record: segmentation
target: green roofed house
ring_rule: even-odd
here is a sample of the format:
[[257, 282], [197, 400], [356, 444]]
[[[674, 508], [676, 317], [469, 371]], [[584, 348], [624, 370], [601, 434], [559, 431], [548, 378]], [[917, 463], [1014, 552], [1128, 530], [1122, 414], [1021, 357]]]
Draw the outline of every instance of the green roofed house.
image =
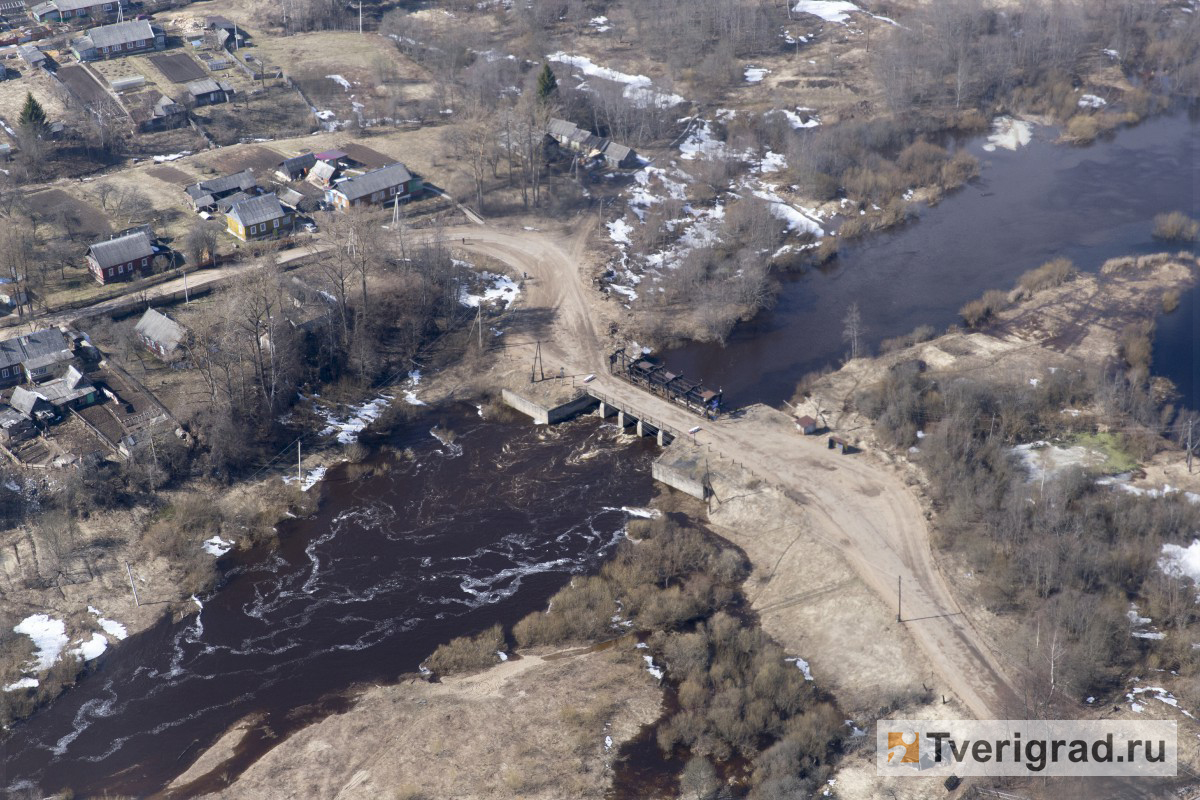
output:
[[291, 232], [292, 214], [283, 207], [274, 193], [268, 193], [260, 196], [250, 197], [232, 205], [225, 214], [228, 232], [243, 241], [272, 237]]

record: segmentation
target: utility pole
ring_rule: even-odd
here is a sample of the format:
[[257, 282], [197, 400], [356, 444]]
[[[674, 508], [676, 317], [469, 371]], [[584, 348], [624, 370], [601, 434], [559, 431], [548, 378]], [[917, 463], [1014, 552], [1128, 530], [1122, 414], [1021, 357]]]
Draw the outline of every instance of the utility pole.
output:
[[481, 353], [483, 349], [482, 342], [482, 326], [481, 313], [482, 303], [477, 306], [477, 315], [476, 324], [478, 328], [478, 345]]
[[359, 0], [358, 7], [358, 31], [361, 37], [363, 32], [362, 17], [362, 0]]
[[540, 339], [537, 340], [533, 364], [531, 370], [531, 383], [537, 382], [539, 379], [544, 381], [544, 366], [542, 362], [541, 347]]
[[140, 607], [140, 601], [137, 594], [136, 588], [129, 563], [127, 560], [125, 564], [131, 588], [135, 601], [135, 607]]
[[902, 592], [902, 577], [898, 575], [897, 613], [896, 618], [897, 622], [902, 622], [901, 606]]
[[1195, 418], [1191, 417], [1188, 421], [1188, 434], [1186, 460], [1188, 472], [1190, 475], [1192, 472], [1193, 442], [1193, 434], [1195, 422]]
[[302, 483], [302, 476], [301, 453], [301, 442], [297, 440], [297, 480]]

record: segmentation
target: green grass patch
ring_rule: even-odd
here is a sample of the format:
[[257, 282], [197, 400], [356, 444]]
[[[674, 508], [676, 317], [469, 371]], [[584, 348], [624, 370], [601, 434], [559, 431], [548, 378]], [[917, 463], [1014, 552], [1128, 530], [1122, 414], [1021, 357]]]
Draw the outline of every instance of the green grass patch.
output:
[[1108, 474], [1116, 474], [1133, 471], [1138, 468], [1138, 461], [1125, 449], [1122, 439], [1118, 434], [1110, 433], [1091, 433], [1089, 434], [1076, 434], [1070, 438], [1071, 444], [1082, 446], [1103, 454], [1107, 460], [1098, 470]]

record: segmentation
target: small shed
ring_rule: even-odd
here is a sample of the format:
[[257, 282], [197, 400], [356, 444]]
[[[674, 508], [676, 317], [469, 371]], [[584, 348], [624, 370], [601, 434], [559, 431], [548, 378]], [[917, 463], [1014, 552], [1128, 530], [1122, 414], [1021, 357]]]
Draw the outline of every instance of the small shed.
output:
[[0, 412], [0, 443], [7, 444], [14, 444], [32, 437], [35, 433], [31, 420], [25, 415], [13, 408], [5, 406]]
[[832, 449], [843, 455], [853, 451], [853, 446], [847, 441], [841, 437], [837, 436], [830, 436], [828, 440], [827, 448]]
[[816, 433], [818, 425], [815, 419], [807, 415], [796, 418], [795, 422], [797, 429], [801, 431], [804, 435], [812, 435]]
[[304, 178], [316, 163], [317, 159], [313, 153], [308, 152], [286, 159], [277, 168], [277, 173], [284, 181], [296, 181]]

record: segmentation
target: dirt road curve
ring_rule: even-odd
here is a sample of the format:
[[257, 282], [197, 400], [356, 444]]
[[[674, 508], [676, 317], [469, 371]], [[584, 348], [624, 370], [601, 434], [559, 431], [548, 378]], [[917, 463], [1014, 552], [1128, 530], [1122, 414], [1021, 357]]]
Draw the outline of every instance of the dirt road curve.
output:
[[[845, 457], [823, 448], [822, 442], [797, 436], [788, 416], [758, 407], [742, 418], [703, 423], [696, 440], [725, 458], [737, 460], [761, 478], [780, 487], [803, 504], [810, 515], [817, 535], [842, 552], [864, 581], [888, 604], [895, 605], [898, 577], [903, 586], [904, 623], [943, 680], [978, 719], [1005, 718], [1015, 706], [1016, 697], [996, 657], [959, 608], [932, 557], [928, 527], [920, 505], [895, 471], [866, 453]], [[613, 399], [622, 399], [681, 432], [698, 424], [696, 416], [607, 375], [606, 356], [594, 324], [580, 267], [587, 237], [595, 222], [585, 219], [571, 237], [531, 231], [506, 231], [483, 225], [446, 230], [447, 238], [462, 240], [464, 248], [506, 262], [516, 274], [529, 273], [524, 304], [554, 311], [553, 329], [542, 338], [547, 361], [563, 364], [577, 373], [596, 373], [595, 387]]]

